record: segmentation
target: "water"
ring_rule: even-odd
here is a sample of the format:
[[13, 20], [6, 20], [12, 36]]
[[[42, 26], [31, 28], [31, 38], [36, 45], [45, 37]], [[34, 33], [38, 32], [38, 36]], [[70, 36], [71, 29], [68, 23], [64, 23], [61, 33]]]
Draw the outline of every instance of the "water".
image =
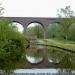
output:
[[26, 51], [26, 57], [27, 63], [28, 63], [26, 67], [23, 67], [27, 69], [18, 69], [13, 72], [18, 73], [25, 73], [23, 74], [27, 73], [31, 75], [33, 73], [36, 75], [43, 75], [41, 74], [46, 75], [55, 74], [59, 75], [63, 74], [61, 75], [73, 75], [74, 74], [75, 75], [75, 55], [71, 53], [66, 52], [60, 49], [46, 46], [45, 47], [37, 45], [35, 46], [30, 46]]
[[75, 75], [75, 71], [69, 70], [71, 69], [62, 69], [64, 70], [60, 69], [19, 69], [14, 72], [15, 74], [26, 75]]
[[[71, 68], [71, 69], [75, 69], [75, 55], [71, 53], [68, 53], [69, 52], [63, 51], [63, 50], [57, 48], [53, 48], [53, 47], [45, 46], [44, 48], [43, 46], [38, 46], [36, 45], [36, 46], [30, 46], [31, 47], [26, 50], [26, 58], [28, 62], [31, 64], [33, 64], [33, 65], [36, 64], [35, 66], [36, 66], [36, 68], [38, 68], [37, 63], [39, 65], [40, 63], [40, 61], [42, 66], [44, 66], [47, 65], [46, 69], [48, 67], [49, 68], [49, 67], [51, 68], [50, 66], [51, 64], [53, 65], [53, 68], [56, 68], [57, 67], [57, 68]], [[42, 65], [43, 62], [45, 62], [45, 64], [44, 65]], [[43, 62], [42, 61], [43, 61]], [[45, 61], [46, 61], [46, 62]], [[48, 64], [48, 65], [47, 64]], [[50, 65], [49, 64], [50, 64]], [[44, 68], [45, 68], [45, 67]]]

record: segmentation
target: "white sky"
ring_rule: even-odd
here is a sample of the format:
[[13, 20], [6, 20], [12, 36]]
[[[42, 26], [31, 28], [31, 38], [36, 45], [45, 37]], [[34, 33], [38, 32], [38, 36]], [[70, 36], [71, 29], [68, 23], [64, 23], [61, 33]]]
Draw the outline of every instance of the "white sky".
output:
[[16, 17], [14, 16], [19, 17], [56, 17], [57, 15], [57, 10], [61, 8], [63, 8], [68, 5], [70, 5], [73, 11], [74, 9], [75, 11], [75, 0], [0, 0], [0, 3], [2, 3], [2, 6], [5, 8], [3, 16], [9, 16]]

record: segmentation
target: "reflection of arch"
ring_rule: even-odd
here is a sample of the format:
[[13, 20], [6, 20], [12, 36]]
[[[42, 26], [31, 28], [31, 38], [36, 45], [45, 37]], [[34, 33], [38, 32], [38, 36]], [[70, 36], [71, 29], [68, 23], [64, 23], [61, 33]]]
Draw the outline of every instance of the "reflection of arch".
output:
[[43, 62], [44, 60], [44, 52], [41, 48], [42, 47], [38, 46], [39, 48], [36, 48], [37, 46], [30, 45], [30, 46], [26, 51], [26, 55], [25, 55], [28, 63], [29, 62], [31, 64], [39, 64]]
[[39, 57], [37, 58], [32, 56], [26, 55], [26, 58], [29, 63], [34, 64], [38, 64], [42, 63], [43, 59], [43, 57]]

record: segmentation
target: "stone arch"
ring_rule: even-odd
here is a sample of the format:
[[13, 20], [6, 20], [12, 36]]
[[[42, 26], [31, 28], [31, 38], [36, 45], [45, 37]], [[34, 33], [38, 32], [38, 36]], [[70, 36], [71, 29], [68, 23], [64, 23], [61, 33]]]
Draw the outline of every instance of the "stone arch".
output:
[[61, 32], [61, 29], [59, 23], [55, 22], [52, 23], [50, 23], [48, 27], [48, 38], [52, 38], [59, 37], [59, 34], [55, 34]]
[[[37, 26], [40, 26], [43, 33], [43, 35], [42, 33], [44, 39], [45, 31], [44, 26], [41, 22], [37, 21], [32, 21], [28, 23], [26, 30], [27, 30], [28, 26], [30, 26], [30, 25], [34, 28], [35, 26], [39, 25]], [[34, 27], [32, 26], [34, 25]]]
[[38, 21], [33, 21], [29, 23], [28, 24], [28, 25], [32, 23], [37, 23], [40, 24], [44, 29], [44, 27], [43, 23], [42, 23]]
[[43, 26], [45, 33], [44, 38], [48, 38], [48, 26], [50, 23], [58, 21], [60, 19], [54, 18], [50, 18], [42, 17], [44, 18], [36, 17], [5, 17], [3, 18], [9, 19], [9, 20], [18, 22], [23, 25], [24, 29], [26, 29], [29, 23], [34, 22], [32, 21], [37, 22], [39, 22], [43, 24]]
[[12, 21], [11, 24], [18, 30], [16, 31], [23, 32], [24, 31], [24, 27], [20, 22], [16, 21]]

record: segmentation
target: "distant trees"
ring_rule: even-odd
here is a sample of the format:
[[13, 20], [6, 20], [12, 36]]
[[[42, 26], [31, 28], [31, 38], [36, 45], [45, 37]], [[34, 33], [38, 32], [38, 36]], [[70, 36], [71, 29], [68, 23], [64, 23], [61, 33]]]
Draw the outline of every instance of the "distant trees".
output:
[[[58, 25], [52, 24], [54, 25], [49, 25], [49, 30], [48, 28], [49, 32], [49, 38], [52, 34], [53, 36], [53, 38], [58, 38], [58, 39], [61, 38], [65, 39], [66, 40], [70, 40], [75, 41], [74, 36], [75, 38], [75, 33], [74, 35], [75, 31], [75, 25], [74, 27], [75, 23], [75, 19], [73, 10], [71, 10], [70, 6], [66, 6], [65, 8], [61, 8], [59, 11], [58, 15], [59, 19], [59, 21]], [[59, 37], [58, 36], [59, 34]]]
[[[60, 21], [59, 25], [60, 24], [62, 27], [62, 33], [64, 37], [64, 39], [68, 40], [72, 40], [75, 41], [75, 40], [71, 39], [71, 38], [75, 36], [75, 35], [71, 33], [72, 31], [72, 27], [71, 27], [74, 22], [75, 24], [75, 19], [73, 10], [71, 10], [70, 6], [66, 6], [65, 8], [61, 8], [60, 11], [60, 15], [59, 13], [60, 17], [58, 17], [62, 19], [58, 21]], [[69, 35], [74, 35], [72, 37]], [[64, 19], [63, 17], [64, 15]], [[74, 25], [72, 26], [74, 27]], [[62, 14], [63, 14], [63, 15], [62, 16]], [[75, 28], [74, 28], [74, 29], [75, 29]]]
[[38, 36], [36, 37], [39, 38], [43, 38], [44, 36], [44, 30], [42, 26], [40, 25], [36, 25], [34, 29], [34, 35]]
[[62, 30], [61, 26], [57, 23], [53, 23], [49, 25], [48, 30], [48, 38], [57, 38], [61, 39], [62, 37], [61, 30]]
[[34, 25], [33, 27], [32, 24], [30, 28], [29, 26], [25, 32], [25, 35], [30, 36], [36, 36], [38, 38], [43, 38], [44, 36], [44, 30], [42, 26], [40, 25], [42, 24], [37, 23], [33, 23]]
[[[62, 39], [68, 42], [68, 44], [66, 42], [67, 46], [69, 43], [68, 40], [73, 41], [75, 42], [75, 18], [73, 10], [71, 10], [70, 6], [66, 6], [65, 8], [61, 8], [59, 11], [58, 15], [59, 17], [58, 18], [58, 22], [57, 23], [53, 23], [49, 25], [48, 30], [48, 34], [49, 38], [54, 38], [60, 40], [58, 39]], [[72, 67], [74, 69], [75, 68], [74, 64], [75, 66], [74, 58], [75, 60], [75, 56], [72, 55], [62, 51], [61, 49], [57, 48], [56, 49], [53, 47], [49, 49], [48, 52], [49, 62], [58, 62], [59, 60], [59, 65], [57, 66], [61, 66], [59, 67], [63, 69], [64, 68], [68, 69], [68, 68], [72, 70]], [[64, 42], [63, 45], [64, 47], [65, 42], [63, 41]], [[71, 48], [72, 50], [72, 47]]]

